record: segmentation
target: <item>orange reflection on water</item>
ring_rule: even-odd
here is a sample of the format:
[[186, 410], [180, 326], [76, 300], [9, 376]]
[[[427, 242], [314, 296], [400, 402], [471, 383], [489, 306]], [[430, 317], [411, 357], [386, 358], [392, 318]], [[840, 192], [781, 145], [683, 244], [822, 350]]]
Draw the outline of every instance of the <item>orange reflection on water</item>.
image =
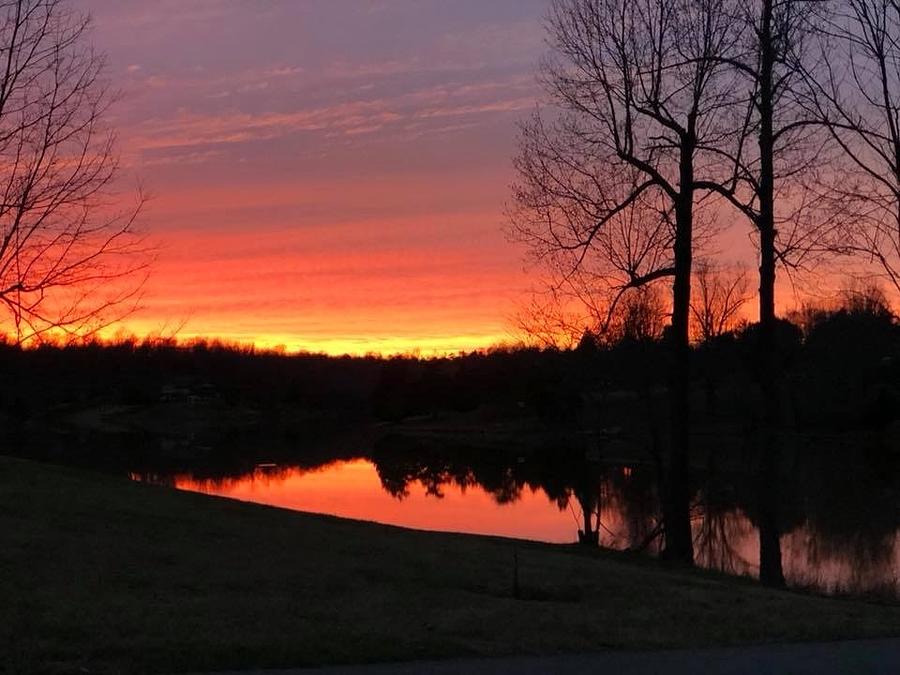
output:
[[297, 510], [326, 514], [418, 529], [505, 536], [559, 543], [575, 542], [578, 525], [572, 512], [560, 509], [540, 491], [523, 490], [520, 498], [513, 503], [500, 504], [479, 486], [460, 487], [454, 484], [441, 485], [441, 497], [427, 494], [424, 486], [417, 482], [410, 484], [407, 496], [400, 500], [385, 491], [374, 465], [364, 459], [329, 464], [324, 470], [307, 470], [295, 468], [258, 469], [252, 474], [235, 479], [213, 480], [196, 480], [186, 477], [175, 477], [175, 488]]
[[[315, 469], [263, 466], [240, 478], [201, 480], [176, 475], [174, 483], [177, 488], [296, 510], [326, 514], [419, 529], [514, 537], [558, 543], [575, 542], [587, 508], [595, 525], [597, 500], [600, 496], [600, 544], [622, 550], [645, 544], [648, 552], [657, 552], [659, 540], [653, 537], [658, 516], [631, 503], [610, 483], [598, 484], [598, 491], [571, 498], [563, 510], [540, 489], [521, 488], [513, 501], [502, 503], [476, 483], [464, 486], [449, 480], [438, 485], [440, 496], [428, 492], [420, 481], [409, 482], [402, 500], [385, 490], [375, 465], [364, 459], [331, 463]], [[900, 532], [885, 535], [878, 541], [823, 537], [804, 524], [781, 536], [784, 573], [791, 585], [809, 586], [832, 592], [875, 593], [896, 596], [900, 591]], [[739, 575], [758, 576], [759, 534], [750, 520], [738, 507], [724, 511], [698, 512], [693, 524], [696, 558], [699, 565]], [[630, 479], [631, 469], [625, 468], [622, 475]]]

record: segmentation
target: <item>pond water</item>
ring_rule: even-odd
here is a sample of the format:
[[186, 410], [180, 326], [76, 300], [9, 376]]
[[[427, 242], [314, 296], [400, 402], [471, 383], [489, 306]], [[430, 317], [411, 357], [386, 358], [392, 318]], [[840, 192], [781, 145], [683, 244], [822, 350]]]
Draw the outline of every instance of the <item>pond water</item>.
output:
[[[495, 535], [559, 543], [597, 542], [604, 547], [659, 552], [659, 503], [655, 470], [647, 466], [592, 463], [550, 471], [531, 458], [514, 457], [480, 466], [461, 457], [377, 453], [373, 456], [327, 461], [311, 467], [266, 463], [229, 476], [189, 473], [152, 474], [130, 473], [135, 480], [166, 483], [177, 488], [303, 511], [321, 513], [419, 529]], [[818, 504], [795, 487], [779, 511], [783, 569], [789, 585], [828, 592], [900, 598], [900, 526], [895, 492], [871, 484], [861, 489], [823, 492]], [[697, 564], [736, 575], [758, 575], [759, 536], [754, 517], [754, 497], [741, 492], [749, 483], [746, 475], [703, 477], [694, 493], [692, 519]], [[812, 491], [829, 488], [821, 476]]]
[[[468, 448], [348, 430], [343, 435], [321, 434], [303, 438], [240, 436], [204, 440], [123, 435], [70, 435], [28, 439], [19, 453], [32, 458], [102, 470], [145, 482], [287, 508], [421, 529], [504, 536], [558, 543], [575, 543], [657, 554], [661, 545], [659, 476], [654, 462], [606, 458], [576, 442], [541, 448]], [[806, 440], [784, 454], [776, 483], [762, 485], [755, 477], [753, 458], [734, 448], [713, 447], [704, 466], [691, 471], [692, 520], [695, 556], [699, 565], [738, 575], [758, 576], [760, 522], [774, 523], [785, 576], [789, 586], [900, 600], [900, 454], [894, 446], [863, 446], [856, 442], [830, 443]]]
[[177, 488], [303, 511], [326, 514], [418, 529], [505, 536], [558, 543], [573, 542], [581, 518], [567, 509], [560, 509], [540, 490], [524, 490], [514, 502], [499, 503], [496, 498], [477, 485], [461, 486], [456, 483], [442, 486], [439, 493], [428, 490], [419, 480], [409, 485], [405, 495], [393, 495], [384, 488], [375, 465], [368, 459], [334, 462], [316, 470], [259, 468], [240, 478], [197, 480], [189, 476], [175, 476], [173, 485]]

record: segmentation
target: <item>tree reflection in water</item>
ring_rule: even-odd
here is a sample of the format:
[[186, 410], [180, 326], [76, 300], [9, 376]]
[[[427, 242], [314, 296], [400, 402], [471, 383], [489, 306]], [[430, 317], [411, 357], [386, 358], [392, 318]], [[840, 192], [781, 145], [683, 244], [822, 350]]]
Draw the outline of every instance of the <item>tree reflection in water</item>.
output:
[[[896, 505], [900, 491], [896, 459], [879, 447], [857, 456], [823, 445], [815, 453], [788, 452], [791, 466], [774, 474], [778, 485], [762, 491], [750, 471], [694, 471], [697, 484], [692, 486], [692, 525], [698, 565], [732, 574], [759, 576], [760, 526], [778, 528], [764, 534], [779, 541], [776, 551], [789, 585], [830, 591], [900, 597], [900, 516]], [[556, 447], [522, 457], [496, 450], [441, 450], [386, 442], [378, 445], [372, 456], [384, 488], [401, 500], [413, 482], [424, 484], [429, 493], [440, 497], [442, 486], [481, 487], [499, 503], [514, 503], [525, 489], [543, 492], [561, 510], [570, 510], [575, 517], [578, 542], [624, 550], [660, 551], [661, 532], [657, 469], [651, 464], [617, 465], [588, 460], [584, 451], [575, 447]]]
[[[374, 489], [401, 505], [412, 489], [423, 489], [435, 502], [451, 489], [454, 496], [484, 494], [497, 504], [510, 505], [512, 513], [525, 494], [546, 496], [548, 509], [572, 513], [571, 540], [587, 545], [658, 553], [662, 541], [657, 468], [652, 462], [605, 462], [576, 442], [530, 451], [495, 448], [445, 448], [396, 437], [373, 442], [366, 439], [341, 442], [325, 436], [298, 444], [272, 442], [268, 439], [233, 438], [221, 445], [204, 439], [203, 447], [161, 447], [158, 440], [112, 437], [41, 439], [26, 456], [124, 474], [141, 481], [232, 496], [252, 482], [254, 490], [241, 492], [240, 497], [295, 508], [307, 507], [265, 499], [265, 493], [302, 475], [320, 474], [327, 483], [328, 472], [348, 460], [366, 463], [373, 475]], [[789, 586], [900, 598], [900, 454], [876, 442], [807, 440], [785, 444], [778, 470], [777, 502], [768, 506], [776, 517], [783, 570]], [[692, 471], [692, 524], [697, 564], [732, 574], [759, 576], [760, 495], [751, 458], [744, 460], [740, 454], [714, 448], [709, 456], [724, 458], [718, 465]], [[461, 531], [484, 532], [480, 526], [458, 523]], [[355, 499], [345, 486], [339, 498]], [[569, 538], [562, 532], [556, 540]]]

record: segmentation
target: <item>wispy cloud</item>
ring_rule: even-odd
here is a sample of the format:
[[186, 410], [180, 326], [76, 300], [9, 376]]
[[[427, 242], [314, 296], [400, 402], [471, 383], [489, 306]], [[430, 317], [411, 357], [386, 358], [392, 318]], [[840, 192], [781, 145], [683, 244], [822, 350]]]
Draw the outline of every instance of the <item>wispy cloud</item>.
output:
[[[522, 95], [518, 84], [495, 83], [476, 86], [434, 87], [391, 98], [350, 101], [327, 106], [289, 111], [251, 112], [233, 112], [218, 114], [204, 114], [182, 111], [171, 118], [150, 120], [142, 125], [132, 145], [143, 150], [152, 150], [243, 143], [273, 139], [302, 132], [317, 132], [352, 135], [371, 134], [400, 123], [452, 117], [474, 117], [499, 113], [508, 113], [526, 109], [534, 105], [534, 96]], [[436, 132], [446, 131], [448, 126], [434, 126]], [[427, 128], [420, 127], [419, 133], [427, 133]]]

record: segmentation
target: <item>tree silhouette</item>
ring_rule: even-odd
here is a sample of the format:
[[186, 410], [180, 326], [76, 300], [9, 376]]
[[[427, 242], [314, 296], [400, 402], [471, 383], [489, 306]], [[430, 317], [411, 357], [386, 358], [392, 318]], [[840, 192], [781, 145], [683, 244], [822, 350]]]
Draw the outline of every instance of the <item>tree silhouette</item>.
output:
[[[780, 373], [777, 367], [778, 325], [775, 302], [776, 272], [779, 262], [788, 269], [804, 267], [833, 250], [840, 224], [822, 204], [820, 193], [807, 187], [824, 152], [819, 136], [822, 128], [806, 108], [805, 74], [811, 70], [806, 44], [814, 33], [819, 16], [818, 3], [801, 0], [758, 0], [730, 5], [736, 36], [729, 51], [715, 56], [730, 67], [739, 79], [735, 87], [740, 92], [722, 112], [733, 119], [736, 134], [702, 150], [720, 162], [720, 173], [701, 187], [721, 196], [750, 222], [759, 252], [759, 326], [757, 332], [756, 372], [761, 392], [761, 422], [759, 438], [761, 461], [759, 481], [762, 490], [774, 489], [778, 461], [776, 435], [781, 415]], [[761, 579], [770, 585], [784, 585], [780, 550], [774, 515], [762, 514]], [[770, 496], [761, 500], [767, 504], [776, 501]]]
[[826, 128], [841, 151], [841, 160], [823, 178], [823, 190], [836, 214], [855, 225], [852, 229], [854, 236], [845, 246], [873, 260], [882, 274], [894, 288], [900, 290], [900, 4], [895, 0], [847, 0], [836, 5], [819, 27], [821, 58], [817, 69], [807, 74], [809, 86], [809, 107], [816, 120]]
[[742, 309], [748, 301], [748, 283], [746, 273], [741, 269], [729, 271], [717, 267], [708, 261], [703, 261], [696, 265], [694, 276], [694, 291], [691, 309], [696, 339], [704, 344], [733, 330], [737, 327]]
[[122, 313], [136, 299], [139, 284], [122, 281], [147, 266], [141, 241], [133, 227], [143, 199], [129, 210], [116, 210], [114, 184], [118, 168], [113, 135], [103, 122], [113, 97], [103, 77], [104, 60], [88, 43], [90, 20], [71, 9], [64, 0], [19, 0], [0, 3], [0, 229], [0, 302], [12, 322], [10, 331], [18, 341], [38, 339], [52, 333], [74, 336], [94, 331]]
[[718, 125], [718, 111], [732, 96], [731, 73], [718, 56], [729, 51], [733, 37], [731, 17], [721, 11], [719, 2], [668, 0], [559, 0], [552, 5], [548, 25], [555, 56], [544, 65], [544, 82], [559, 110], [549, 121], [539, 114], [523, 126], [521, 148], [516, 164], [520, 178], [512, 214], [514, 236], [528, 244], [533, 255], [550, 264], [562, 286], [575, 289], [606, 287], [609, 316], [626, 290], [672, 277], [670, 386], [671, 436], [666, 475], [666, 556], [688, 562], [692, 557], [687, 489], [690, 359], [689, 333], [692, 262], [697, 239], [697, 157], [701, 148], [718, 142], [725, 130]]

